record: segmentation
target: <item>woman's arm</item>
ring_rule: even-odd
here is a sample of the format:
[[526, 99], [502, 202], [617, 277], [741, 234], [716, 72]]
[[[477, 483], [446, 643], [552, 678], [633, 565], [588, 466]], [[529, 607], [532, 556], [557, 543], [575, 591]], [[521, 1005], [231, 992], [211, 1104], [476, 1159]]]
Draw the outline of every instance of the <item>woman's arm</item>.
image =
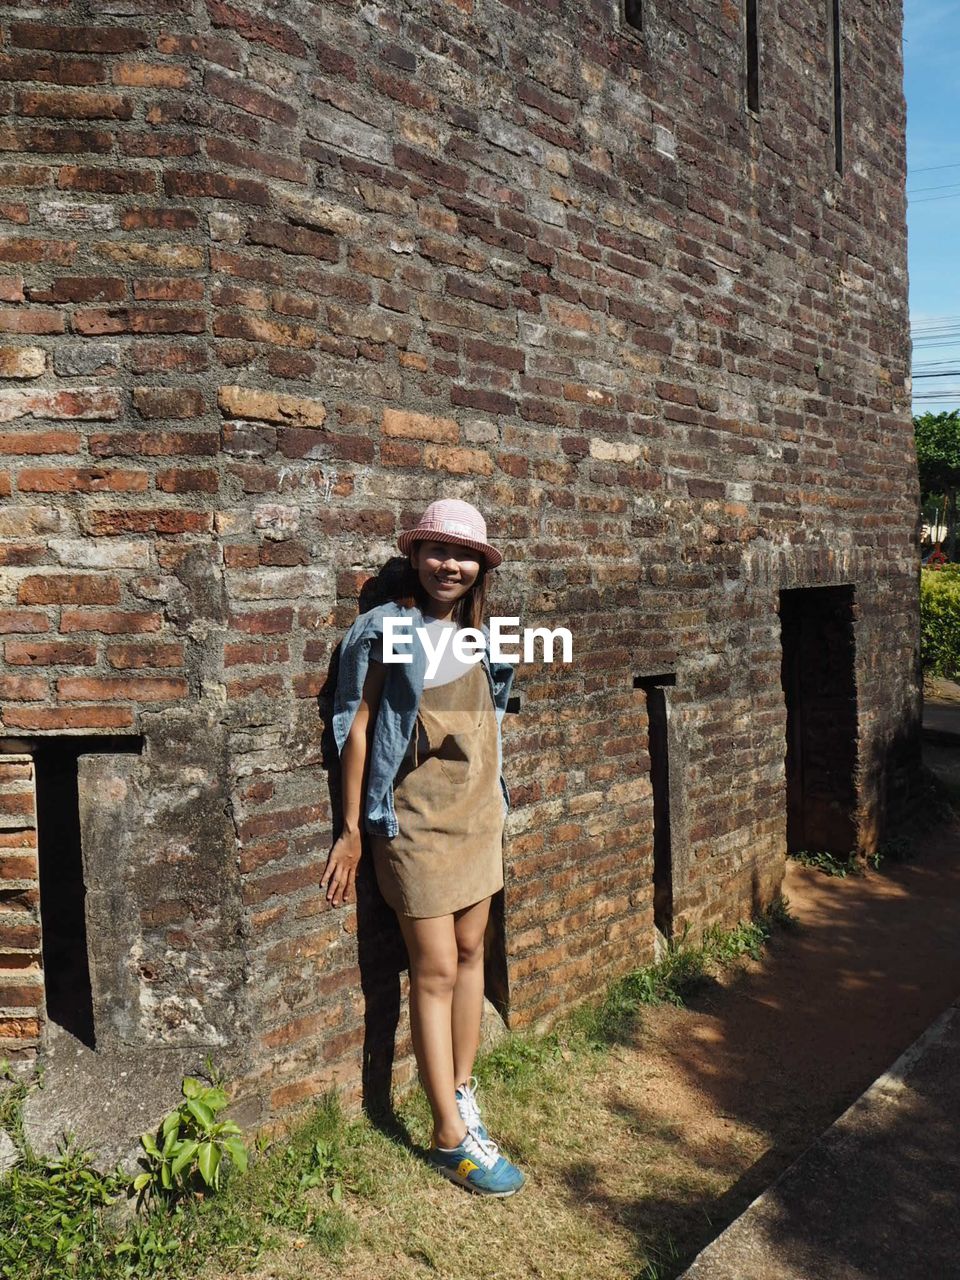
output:
[[367, 778], [367, 765], [386, 669], [382, 662], [370, 660], [359, 705], [341, 754], [342, 800], [343, 823], [341, 833], [331, 849], [320, 883], [332, 905], [337, 906], [350, 900], [361, 852], [362, 824], [362, 804]]

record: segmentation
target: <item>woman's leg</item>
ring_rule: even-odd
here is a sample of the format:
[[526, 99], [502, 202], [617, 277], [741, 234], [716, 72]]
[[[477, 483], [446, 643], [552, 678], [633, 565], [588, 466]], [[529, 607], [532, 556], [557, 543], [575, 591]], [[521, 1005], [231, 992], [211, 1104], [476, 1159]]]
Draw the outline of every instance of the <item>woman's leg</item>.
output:
[[452, 1043], [454, 1082], [457, 1087], [470, 1079], [479, 1044], [484, 994], [484, 939], [491, 901], [489, 897], [455, 914], [453, 918], [457, 949], [457, 969], [452, 1001]]
[[397, 914], [410, 962], [410, 1016], [413, 1045], [421, 1080], [434, 1116], [433, 1139], [436, 1145], [447, 1148], [457, 1147], [465, 1136], [465, 1127], [456, 1105], [455, 1092], [452, 1006], [454, 993], [458, 980], [458, 946], [453, 915], [419, 919]]

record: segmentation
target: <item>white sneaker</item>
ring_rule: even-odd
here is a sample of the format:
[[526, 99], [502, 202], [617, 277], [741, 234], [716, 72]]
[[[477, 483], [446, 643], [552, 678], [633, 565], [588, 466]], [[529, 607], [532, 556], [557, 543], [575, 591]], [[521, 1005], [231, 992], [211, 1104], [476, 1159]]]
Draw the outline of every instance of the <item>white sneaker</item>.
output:
[[455, 1096], [458, 1109], [461, 1118], [468, 1130], [474, 1133], [484, 1142], [490, 1142], [490, 1136], [482, 1121], [476, 1095], [478, 1084], [476, 1077], [471, 1075], [470, 1079], [456, 1089]]

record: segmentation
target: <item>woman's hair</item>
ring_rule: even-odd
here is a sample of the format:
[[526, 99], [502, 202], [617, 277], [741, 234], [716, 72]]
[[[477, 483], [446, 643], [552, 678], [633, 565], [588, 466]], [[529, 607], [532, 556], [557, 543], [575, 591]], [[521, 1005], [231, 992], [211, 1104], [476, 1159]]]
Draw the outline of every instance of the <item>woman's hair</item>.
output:
[[[458, 628], [470, 627], [480, 630], [485, 619], [488, 572], [485, 559], [479, 552], [480, 571], [474, 583], [454, 605], [452, 617]], [[424, 612], [431, 599], [423, 587], [408, 553], [395, 596], [397, 603], [407, 608], [417, 606]]]

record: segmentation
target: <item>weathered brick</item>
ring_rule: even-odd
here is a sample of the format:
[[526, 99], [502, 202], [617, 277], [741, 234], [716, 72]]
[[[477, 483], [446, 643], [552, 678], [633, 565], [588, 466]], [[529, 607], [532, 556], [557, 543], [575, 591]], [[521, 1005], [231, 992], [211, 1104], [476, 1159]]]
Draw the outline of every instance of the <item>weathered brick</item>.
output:
[[0, 720], [6, 728], [30, 731], [63, 731], [89, 729], [127, 728], [133, 725], [133, 711], [126, 707], [95, 706], [78, 708], [47, 707], [43, 708], [24, 708], [2, 706], [0, 710]]
[[26, 237], [0, 236], [0, 262], [23, 262], [32, 263], [41, 261], [58, 266], [68, 266], [73, 263], [78, 246], [76, 241], [45, 240]]
[[133, 283], [133, 297], [139, 301], [202, 301], [204, 297], [204, 285], [201, 280], [155, 277]]
[[141, 471], [116, 471], [100, 468], [24, 468], [18, 474], [18, 487], [21, 492], [65, 493], [76, 492], [86, 493], [101, 492], [142, 492], [147, 489], [149, 481], [148, 473]]
[[47, 289], [31, 291], [32, 301], [51, 303], [101, 301], [117, 301], [126, 298], [127, 285], [122, 279], [115, 277], [102, 277], [66, 276], [54, 278]]
[[89, 609], [77, 609], [63, 608], [60, 617], [60, 629], [64, 634], [79, 631], [99, 632], [105, 634], [139, 634], [160, 631], [162, 624], [161, 614], [153, 612], [123, 611], [109, 611]]
[[241, 386], [220, 386], [218, 394], [218, 402], [222, 412], [238, 418], [311, 427], [321, 427], [325, 421], [327, 414], [325, 406], [316, 399], [283, 394], [275, 394]]
[[4, 660], [11, 665], [41, 666], [56, 665], [93, 665], [96, 660], [96, 649], [94, 645], [88, 644], [53, 641], [8, 641], [3, 645]]
[[0, 377], [19, 378], [33, 378], [43, 375], [46, 367], [46, 354], [42, 348], [34, 347], [0, 347]]
[[292, 126], [297, 122], [298, 114], [296, 107], [250, 85], [248, 81], [234, 79], [210, 68], [204, 76], [204, 91], [219, 100], [237, 107], [241, 110], [284, 126]]
[[152, 172], [77, 165], [63, 165], [57, 174], [57, 186], [60, 190], [115, 194], [151, 194], [157, 189], [156, 177]]
[[17, 111], [20, 116], [57, 118], [69, 120], [100, 119], [129, 120], [133, 114], [133, 102], [123, 95], [106, 92], [51, 91], [22, 91], [17, 96]]
[[78, 676], [74, 677], [60, 677], [57, 682], [58, 691], [61, 698], [72, 701], [137, 701], [146, 702], [165, 701], [187, 697], [188, 687], [186, 680], [177, 678], [146, 677], [130, 678], [113, 677]]
[[[0, 700], [40, 701], [46, 698], [49, 691], [46, 679], [39, 677], [30, 677], [6, 675], [0, 675]], [[8, 811], [3, 808], [1, 796], [0, 799], [0, 812]]]
[[122, 401], [119, 392], [106, 388], [87, 388], [74, 391], [56, 391], [0, 389], [0, 421], [8, 421], [27, 416], [43, 419], [64, 419], [109, 420], [116, 419], [122, 411]]
[[193, 469], [166, 469], [158, 472], [156, 476], [156, 485], [158, 490], [170, 493], [217, 493], [219, 486], [219, 477], [217, 472], [211, 469], [191, 468]]
[[173, 509], [133, 509], [125, 511], [111, 510], [88, 511], [82, 518], [82, 524], [85, 530], [95, 536], [113, 536], [125, 533], [143, 533], [172, 534], [209, 532], [213, 526], [213, 514], [208, 512]]
[[66, 325], [64, 313], [42, 308], [26, 308], [0, 308], [0, 333], [35, 335], [55, 334], [64, 333]]
[[196, 388], [156, 388], [136, 387], [133, 392], [133, 405], [141, 417], [148, 419], [187, 419], [199, 417], [204, 411], [204, 400], [202, 391]]
[[157, 88], [179, 90], [186, 90], [193, 84], [193, 77], [189, 68], [162, 64], [135, 62], [123, 62], [115, 65], [112, 74], [112, 82], [117, 86], [150, 89]]
[[145, 47], [149, 41], [145, 31], [132, 28], [113, 26], [100, 28], [87, 26], [57, 25], [46, 22], [12, 22], [9, 29], [9, 40], [12, 45], [29, 48], [63, 51], [84, 51], [101, 54], [111, 54], [129, 52]]
[[47, 573], [48, 574], [27, 577], [20, 584], [17, 597], [19, 603], [28, 605], [37, 604], [116, 604], [120, 598], [120, 583], [116, 578], [106, 577], [100, 574], [88, 574], [84, 575]]
[[459, 426], [455, 420], [385, 408], [383, 415], [382, 428], [385, 435], [440, 442], [458, 442], [460, 435]]
[[135, 669], [145, 667], [178, 667], [184, 664], [184, 653], [182, 644], [176, 643], [164, 644], [141, 644], [107, 645], [106, 650], [106, 658], [110, 666], [116, 669]]
[[270, 203], [270, 192], [265, 184], [251, 179], [235, 178], [219, 172], [179, 171], [171, 170], [164, 173], [164, 190], [170, 198], [194, 198], [199, 197], [238, 201], [246, 205], [266, 205]]
[[0, 634], [45, 632], [50, 629], [50, 621], [45, 614], [20, 608], [0, 610]]

